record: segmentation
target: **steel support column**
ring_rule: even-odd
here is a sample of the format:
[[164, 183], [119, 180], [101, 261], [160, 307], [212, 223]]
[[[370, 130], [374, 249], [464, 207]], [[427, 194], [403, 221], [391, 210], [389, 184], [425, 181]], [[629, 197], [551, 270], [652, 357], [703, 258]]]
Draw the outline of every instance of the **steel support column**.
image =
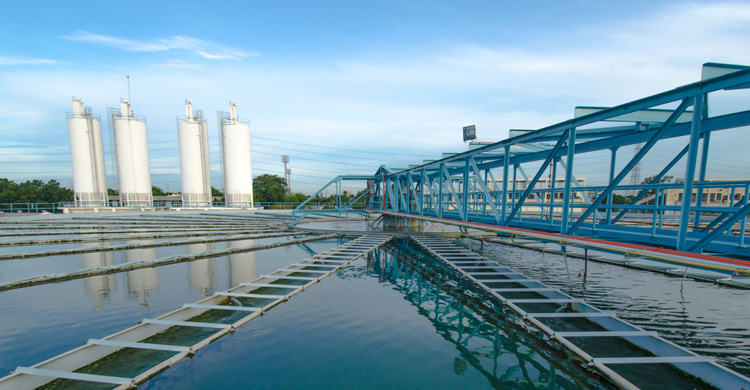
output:
[[550, 175], [550, 183], [549, 187], [550, 191], [550, 203], [549, 210], [550, 226], [552, 226], [554, 222], [554, 213], [555, 195], [556, 177], [558, 161], [558, 157], [554, 157], [552, 161], [552, 167]]
[[[508, 183], [509, 173], [510, 147], [511, 146], [505, 146], [504, 151], [505, 151], [503, 159], [503, 171], [502, 208], [502, 217], [500, 223], [505, 223], [507, 214]], [[514, 175], [514, 188], [515, 186], [515, 173]]]
[[691, 206], [693, 183], [695, 176], [695, 172], [698, 148], [698, 142], [700, 138], [700, 132], [702, 116], [703, 100], [703, 94], [695, 95], [694, 102], [693, 117], [690, 136], [688, 154], [683, 192], [683, 197], [676, 245], [676, 249], [682, 251], [686, 250], [687, 237], [689, 222], [689, 215]]
[[[619, 147], [610, 147], [611, 154], [609, 172], [609, 180], [610, 184], [614, 179], [616, 166], [616, 159], [617, 151]], [[613, 195], [614, 195], [611, 191], [608, 197], [608, 202], [607, 202], [610, 206], [606, 212], [606, 219], [608, 223], [612, 224], [611, 213], [612, 213]]]
[[439, 175], [438, 187], [439, 199], [437, 213], [439, 218], [443, 218], [443, 205], [444, 201], [443, 198], [444, 194], [443, 191], [444, 185], [443, 172], [445, 169], [445, 164], [441, 163], [439, 167], [440, 170]]
[[463, 208], [462, 218], [464, 221], [468, 221], [468, 212], [469, 198], [468, 200], [469, 192], [469, 158], [467, 158], [464, 165], [463, 170], [463, 192], [462, 190], [463, 196], [463, 205], [458, 205]]
[[710, 133], [706, 133], [702, 140], [701, 162], [699, 176], [697, 192], [696, 205], [696, 210], [694, 213], [694, 227], [696, 228], [700, 226], [700, 218], [701, 214], [699, 210], [702, 205], [702, 199], [704, 190], [703, 186], [705, 182], [706, 171], [708, 155], [710, 140]]
[[567, 158], [565, 172], [565, 182], [563, 203], [561, 233], [564, 233], [567, 229], [568, 225], [571, 196], [571, 183], [573, 179], [573, 165], [575, 152], [576, 132], [576, 128], [569, 128]]

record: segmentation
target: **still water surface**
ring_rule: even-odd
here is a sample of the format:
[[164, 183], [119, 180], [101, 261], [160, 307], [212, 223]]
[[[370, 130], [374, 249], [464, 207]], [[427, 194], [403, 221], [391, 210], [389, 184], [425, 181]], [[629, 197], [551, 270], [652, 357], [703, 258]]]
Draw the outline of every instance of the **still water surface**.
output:
[[[0, 377], [8, 374], [18, 366], [29, 366], [82, 345], [90, 338], [100, 338], [134, 325], [146, 317], [152, 318], [173, 310], [185, 303], [192, 303], [217, 291], [222, 291], [298, 261], [338, 245], [336, 239], [253, 252], [249, 252], [153, 268], [149, 268], [102, 276], [0, 292]], [[133, 250], [110, 253], [113, 262], [128, 261], [200, 252], [211, 248], [215, 250], [259, 244], [263, 240], [246, 240], [221, 243]], [[85, 265], [89, 256], [98, 254], [68, 255], [59, 266], [66, 270], [71, 267], [78, 269]], [[54, 272], [47, 269], [31, 267], [37, 274]], [[4, 273], [5, 263], [0, 262], [0, 273]], [[7, 267], [15, 276], [18, 268]], [[288, 238], [278, 238], [274, 241], [286, 241]], [[46, 264], [53, 269], [54, 262]], [[28, 259], [34, 261], [44, 259]]]

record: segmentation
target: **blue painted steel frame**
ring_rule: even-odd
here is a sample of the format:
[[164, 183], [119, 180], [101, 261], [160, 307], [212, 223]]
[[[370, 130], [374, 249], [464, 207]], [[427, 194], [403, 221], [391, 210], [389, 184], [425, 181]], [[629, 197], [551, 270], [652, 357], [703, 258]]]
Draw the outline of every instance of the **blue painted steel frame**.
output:
[[[735, 192], [746, 191], [743, 198], [748, 199], [749, 181], [724, 182], [723, 186], [730, 189], [733, 199], [723, 206], [702, 205], [700, 194], [694, 203], [690, 201], [693, 188], [701, 194], [705, 188], [716, 188], [719, 184], [706, 182], [705, 173], [709, 138], [712, 132], [750, 125], [750, 111], [740, 111], [710, 118], [704, 108], [706, 94], [728, 89], [747, 88], [750, 84], [750, 69], [743, 69], [569, 120], [534, 131], [514, 132], [517, 136], [460, 153], [444, 154], [442, 158], [394, 172], [382, 167], [371, 177], [372, 187], [366, 192], [370, 211], [395, 211], [410, 214], [558, 232], [570, 235], [592, 236], [675, 248], [694, 252], [707, 251], [750, 256], [750, 250], [744, 245], [745, 221], [750, 209], [747, 201], [734, 203]], [[678, 137], [689, 137], [688, 146], [663, 168], [651, 183], [633, 186], [621, 184], [638, 162], [660, 141]], [[575, 154], [611, 150], [608, 185], [602, 186], [572, 186]], [[642, 110], [665, 111], [662, 107], [668, 104], [678, 104], [663, 123], [640, 121], [614, 127], [603, 123], [621, 119], [624, 114], [634, 119]], [[615, 158], [618, 147], [646, 143], [629, 163], [617, 172]], [[657, 182], [687, 154], [685, 181], [681, 184]], [[552, 162], [555, 173], [559, 161], [565, 177], [562, 188], [556, 188], [554, 176], [546, 189], [536, 186]], [[612, 204], [614, 192], [640, 191], [631, 204]], [[517, 182], [517, 172], [525, 164], [540, 165], [531, 180]], [[685, 196], [681, 205], [665, 205], [666, 192], [681, 190]], [[679, 215], [679, 225], [676, 229], [663, 222], [668, 213]], [[576, 194], [593, 194], [590, 204], [576, 202]], [[502, 188], [498, 189], [492, 169], [502, 170]], [[694, 183], [699, 152], [701, 168]], [[526, 204], [530, 195], [538, 200], [536, 204]], [[562, 203], [555, 203], [556, 193], [563, 196]], [[513, 172], [512, 188], [508, 185], [511, 168]], [[704, 144], [701, 152], [698, 144], [702, 138]], [[517, 188], [518, 183], [526, 184], [525, 188]], [[611, 211], [620, 211], [613, 219]], [[692, 113], [682, 115], [692, 106]], [[652, 203], [638, 202], [642, 198]], [[693, 119], [685, 122], [685, 115]], [[645, 195], [655, 193], [653, 199]]]

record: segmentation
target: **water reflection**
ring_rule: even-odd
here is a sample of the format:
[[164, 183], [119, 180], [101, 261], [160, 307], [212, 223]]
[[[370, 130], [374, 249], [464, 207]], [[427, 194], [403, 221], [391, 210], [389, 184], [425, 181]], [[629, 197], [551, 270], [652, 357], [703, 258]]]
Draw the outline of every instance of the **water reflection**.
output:
[[[257, 277], [256, 266], [255, 252], [245, 252], [228, 255], [229, 279], [229, 284], [232, 286], [236, 286], [243, 282], [247, 282], [256, 278]], [[238, 248], [250, 246], [255, 244], [255, 240], [238, 240], [238, 241], [229, 241], [229, 248]]]
[[[94, 306], [97, 310], [101, 310], [103, 304], [109, 300], [109, 294], [116, 291], [116, 280], [114, 275], [103, 275], [84, 278], [84, 288], [87, 294], [92, 298]], [[114, 254], [111, 252], [93, 252], [81, 254], [83, 269], [88, 268], [114, 265]], [[81, 248], [88, 248], [102, 246], [109, 246], [110, 242], [93, 242], [91, 243], [81, 243]]]
[[[128, 292], [129, 296], [137, 296], [140, 307], [148, 307], [147, 297], [149, 292], [157, 288], [159, 284], [159, 277], [157, 268], [144, 268], [130, 271], [126, 272], [128, 287]], [[144, 260], [151, 260], [156, 259], [157, 255], [156, 248], [148, 248], [144, 249], [129, 249], [125, 251], [126, 262], [132, 262]], [[152, 241], [130, 241], [129, 244], [147, 243]]]
[[482, 310], [482, 299], [473, 298], [476, 302], [469, 298], [472, 293], [463, 289], [454, 282], [440, 279], [445, 277], [437, 273], [432, 274], [423, 268], [418, 271], [412, 266], [413, 256], [397, 258], [397, 252], [389, 253], [379, 250], [368, 256], [367, 272], [403, 294], [405, 299], [417, 308], [419, 314], [430, 321], [438, 334], [455, 346], [459, 354], [454, 360], [452, 369], [456, 375], [463, 375], [470, 366], [485, 376], [493, 388], [553, 389], [584, 388], [602, 388], [602, 384], [581, 373], [565, 361], [556, 359], [552, 351], [538, 348], [535, 340], [527, 340], [522, 336], [510, 333], [501, 314]]
[[301, 244], [297, 244], [297, 247], [301, 248], [311, 256], [314, 256], [318, 253], [311, 248], [305, 243], [299, 243]]
[[[210, 292], [215, 291], [217, 286], [216, 279], [216, 263], [214, 258], [206, 258], [208, 259], [195, 260], [188, 262], [188, 270], [189, 288], [194, 291], [198, 292], [201, 299], [205, 298]], [[213, 250], [214, 245], [212, 243], [208, 244], [197, 244], [187, 245], [187, 254], [195, 254], [211, 250]]]

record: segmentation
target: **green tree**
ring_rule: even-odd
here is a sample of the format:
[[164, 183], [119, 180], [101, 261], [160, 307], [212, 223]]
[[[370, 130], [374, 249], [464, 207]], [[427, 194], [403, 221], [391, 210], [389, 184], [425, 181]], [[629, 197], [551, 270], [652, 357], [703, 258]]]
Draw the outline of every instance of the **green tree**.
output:
[[254, 202], [280, 202], [284, 201], [285, 190], [286, 184], [285, 179], [277, 175], [263, 174], [253, 179], [253, 184]]
[[307, 200], [308, 196], [301, 193], [291, 193], [293, 194], [288, 194], [284, 196], [284, 202], [294, 202], [299, 203], [303, 202]]
[[211, 195], [214, 197], [219, 197], [224, 196], [223, 192], [219, 190], [212, 186], [211, 189]]
[[[654, 184], [664, 183], [668, 183], [672, 181], [673, 177], [673, 176], [669, 175], [665, 175]], [[657, 177], [655, 176], [649, 176], [642, 181], [641, 184], [651, 184], [651, 182]], [[651, 189], [647, 191], [644, 195], [644, 197], [647, 197], [653, 195], [656, 191]]]
[[613, 194], [612, 204], [628, 204], [632, 201], [633, 197], [631, 196], [625, 196], [618, 194]]
[[168, 194], [160, 188], [155, 186], [152, 186], [152, 195], [155, 196], [167, 196]]

